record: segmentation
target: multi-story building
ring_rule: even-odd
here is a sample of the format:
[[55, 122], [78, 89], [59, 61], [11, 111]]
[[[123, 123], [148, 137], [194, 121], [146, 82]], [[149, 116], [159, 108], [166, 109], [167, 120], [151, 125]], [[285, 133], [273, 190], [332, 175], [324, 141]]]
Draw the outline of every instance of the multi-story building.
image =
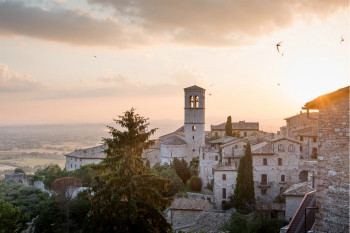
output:
[[[260, 132], [259, 129], [259, 122], [250, 122], [240, 121], [238, 122], [233, 122], [232, 125], [232, 131], [235, 132], [239, 132], [240, 136], [243, 137], [247, 137], [252, 135], [257, 134]], [[223, 124], [215, 125], [211, 125], [211, 136], [218, 136], [222, 137], [225, 136], [225, 129], [226, 123], [221, 123]]]

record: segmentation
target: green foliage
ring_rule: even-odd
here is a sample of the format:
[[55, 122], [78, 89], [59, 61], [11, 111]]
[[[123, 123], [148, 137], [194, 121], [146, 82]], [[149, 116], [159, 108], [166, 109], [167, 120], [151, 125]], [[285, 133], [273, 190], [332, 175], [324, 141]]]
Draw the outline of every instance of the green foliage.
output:
[[70, 208], [70, 218], [72, 222], [70, 228], [71, 226], [71, 231], [75, 232], [82, 228], [83, 232], [87, 232], [89, 227], [88, 225], [88, 221], [87, 216], [91, 208], [91, 197], [88, 191], [82, 191], [80, 192], [79, 192], [76, 198], [71, 201]]
[[212, 141], [218, 139], [222, 138], [220, 137], [222, 136], [216, 135], [213, 136], [209, 139]]
[[212, 191], [213, 191], [214, 181], [214, 179], [212, 179], [209, 184], [208, 182], [206, 188]]
[[225, 232], [236, 233], [249, 233], [248, 222], [245, 216], [239, 213], [233, 213], [231, 216], [230, 220], [221, 227], [221, 230]]
[[66, 229], [65, 222], [64, 213], [57, 207], [56, 202], [54, 197], [50, 197], [52, 198], [46, 200], [40, 204], [40, 210], [38, 219], [35, 222], [35, 232], [38, 233], [48, 233], [61, 232], [65, 232], [65, 227]]
[[231, 136], [236, 137], [238, 138], [241, 137], [240, 132], [238, 131], [233, 131], [233, 135]]
[[163, 193], [163, 196], [170, 197], [174, 196], [175, 194], [183, 191], [184, 189], [184, 185], [182, 181], [176, 173], [176, 172], [173, 167], [167, 164], [166, 164], [162, 166], [157, 163], [152, 169], [152, 173], [156, 174], [164, 178], [171, 180], [171, 183], [167, 192]]
[[284, 220], [272, 219], [264, 219], [256, 218], [250, 225], [250, 233], [279, 233], [281, 228], [287, 225], [288, 225], [288, 221]]
[[148, 159], [146, 162], [146, 167], [150, 168], [150, 161]]
[[9, 182], [4, 182], [0, 183], [0, 198], [10, 203], [19, 208], [22, 214], [29, 214], [32, 218], [36, 216], [40, 210], [40, 203], [48, 199], [48, 195], [43, 193], [38, 189], [32, 186], [27, 186], [18, 182], [11, 181]]
[[285, 199], [286, 201], [285, 196], [283, 196], [279, 194], [280, 195], [277, 195], [273, 201], [275, 203], [285, 203]]
[[0, 233], [16, 232], [15, 231], [16, 227], [17, 229], [17, 224], [20, 222], [21, 218], [21, 213], [18, 207], [16, 207], [9, 203], [4, 201], [5, 200], [0, 199]]
[[72, 175], [75, 177], [79, 178], [82, 182], [82, 186], [85, 187], [91, 187], [94, 182], [94, 178], [96, 175], [96, 173], [93, 168], [96, 165], [94, 164], [88, 164], [83, 166], [78, 169], [74, 170]]
[[151, 147], [155, 140], [148, 140], [156, 129], [147, 130], [148, 124], [147, 119], [138, 115], [132, 109], [113, 121], [126, 130], [122, 131], [112, 127], [108, 127], [112, 138], [104, 138], [103, 141], [107, 146], [105, 159], [93, 168], [99, 174], [96, 178], [96, 184], [91, 188], [94, 193], [92, 200], [92, 208], [89, 214], [91, 229], [95, 232], [167, 232], [171, 227], [164, 217], [161, 212], [170, 204], [170, 200], [162, 196], [161, 193], [166, 192], [170, 181], [159, 176], [151, 173], [151, 170], [144, 165], [141, 156], [142, 151]]
[[184, 184], [186, 184], [187, 180], [190, 179], [191, 175], [187, 162], [182, 158], [180, 161], [178, 158], [174, 158], [172, 165], [174, 168], [178, 176], [180, 177]]
[[233, 208], [234, 207], [232, 202], [228, 201], [230, 202], [223, 202], [222, 204], [222, 208], [223, 210], [227, 210]]
[[254, 189], [253, 174], [252, 160], [250, 143], [248, 142], [246, 149], [245, 154], [240, 160], [240, 162], [237, 175], [236, 184], [234, 191], [234, 195], [233, 202], [235, 208], [241, 213], [249, 213], [254, 209], [255, 199]]
[[230, 115], [229, 117], [228, 115], [227, 120], [225, 127], [225, 136], [233, 136], [232, 125], [232, 120]]
[[25, 175], [25, 171], [21, 168], [16, 168], [14, 171], [14, 173], [24, 173]]
[[59, 178], [71, 176], [72, 172], [69, 172], [64, 169], [63, 171], [57, 164], [52, 164], [54, 165], [50, 165], [44, 169], [38, 169], [35, 173], [33, 177], [33, 181], [37, 181], [38, 180], [43, 182], [45, 186], [46, 189], [50, 189], [51, 187], [51, 185], [54, 180]]
[[222, 149], [220, 146], [219, 151], [219, 156], [220, 156], [219, 160], [219, 164], [222, 164], [222, 160], [223, 154], [222, 153]]
[[199, 160], [199, 156], [195, 156], [195, 158], [194, 156], [190, 162], [190, 164], [189, 168], [191, 176], [198, 176], [198, 172]]
[[187, 185], [190, 189], [192, 191], [200, 192], [202, 188], [202, 181], [199, 177], [195, 176], [193, 176], [187, 181]]

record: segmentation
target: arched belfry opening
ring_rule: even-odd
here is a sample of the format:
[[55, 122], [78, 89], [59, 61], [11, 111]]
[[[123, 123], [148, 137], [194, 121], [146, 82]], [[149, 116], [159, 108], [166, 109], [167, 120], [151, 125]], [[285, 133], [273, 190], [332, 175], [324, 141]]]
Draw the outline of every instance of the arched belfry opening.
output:
[[194, 103], [193, 96], [189, 96], [189, 104], [190, 108], [193, 108], [194, 107]]
[[197, 108], [199, 107], [199, 98], [196, 94], [195, 99], [195, 105], [194, 103], [196, 109]]

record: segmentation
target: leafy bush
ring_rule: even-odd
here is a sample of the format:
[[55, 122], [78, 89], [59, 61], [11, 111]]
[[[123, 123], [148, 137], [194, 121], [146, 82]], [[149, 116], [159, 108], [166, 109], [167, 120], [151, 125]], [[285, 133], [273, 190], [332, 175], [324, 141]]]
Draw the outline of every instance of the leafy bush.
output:
[[0, 233], [14, 232], [17, 227], [18, 222], [20, 221], [21, 215], [19, 208], [14, 206], [13, 205], [9, 203], [4, 201], [5, 200], [0, 199]]
[[249, 231], [248, 222], [245, 216], [237, 212], [232, 214], [230, 219], [229, 222], [225, 223], [221, 228], [222, 231], [233, 233], [248, 233]]
[[208, 182], [206, 188], [212, 191], [213, 191], [214, 179], [212, 179], [209, 184]]
[[202, 181], [199, 177], [195, 176], [193, 176], [187, 181], [187, 185], [191, 191], [195, 191], [200, 192], [202, 188]]
[[21, 168], [16, 168], [14, 171], [14, 173], [24, 173], [25, 175], [25, 171]]

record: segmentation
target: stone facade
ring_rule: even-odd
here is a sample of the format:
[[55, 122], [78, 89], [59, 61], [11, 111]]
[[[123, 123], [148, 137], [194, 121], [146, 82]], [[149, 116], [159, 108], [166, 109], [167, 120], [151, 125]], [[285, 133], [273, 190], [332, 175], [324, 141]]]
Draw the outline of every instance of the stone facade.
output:
[[25, 185], [32, 186], [33, 184], [33, 182], [31, 178], [27, 175], [23, 173], [16, 173], [12, 174], [5, 174], [5, 181], [14, 181], [25, 184]]
[[75, 151], [65, 155], [66, 157], [66, 167], [67, 171], [73, 171], [87, 164], [97, 164], [102, 161], [102, 159], [106, 157], [106, 153], [105, 155], [104, 151], [106, 148], [106, 146], [103, 145], [90, 148], [78, 150]]
[[215, 203], [215, 207], [221, 210], [223, 202], [227, 202], [229, 201], [229, 197], [234, 194], [234, 188], [236, 184], [237, 173], [237, 169], [233, 166], [221, 166], [214, 169], [214, 185], [213, 190]]
[[[235, 132], [239, 132], [241, 137], [246, 137], [260, 133], [259, 128], [259, 122], [250, 122], [241, 121], [237, 122], [233, 122], [232, 125], [232, 131]], [[226, 123], [221, 123], [223, 124], [215, 125], [211, 125], [211, 136], [218, 136], [222, 137], [225, 136], [225, 127]]]
[[319, 152], [317, 170], [317, 191], [316, 196], [318, 212], [316, 214], [316, 218], [315, 229], [321, 232], [349, 232], [349, 86], [337, 91], [321, 96], [310, 102], [306, 103], [304, 109], [319, 109], [318, 120], [318, 132]]

